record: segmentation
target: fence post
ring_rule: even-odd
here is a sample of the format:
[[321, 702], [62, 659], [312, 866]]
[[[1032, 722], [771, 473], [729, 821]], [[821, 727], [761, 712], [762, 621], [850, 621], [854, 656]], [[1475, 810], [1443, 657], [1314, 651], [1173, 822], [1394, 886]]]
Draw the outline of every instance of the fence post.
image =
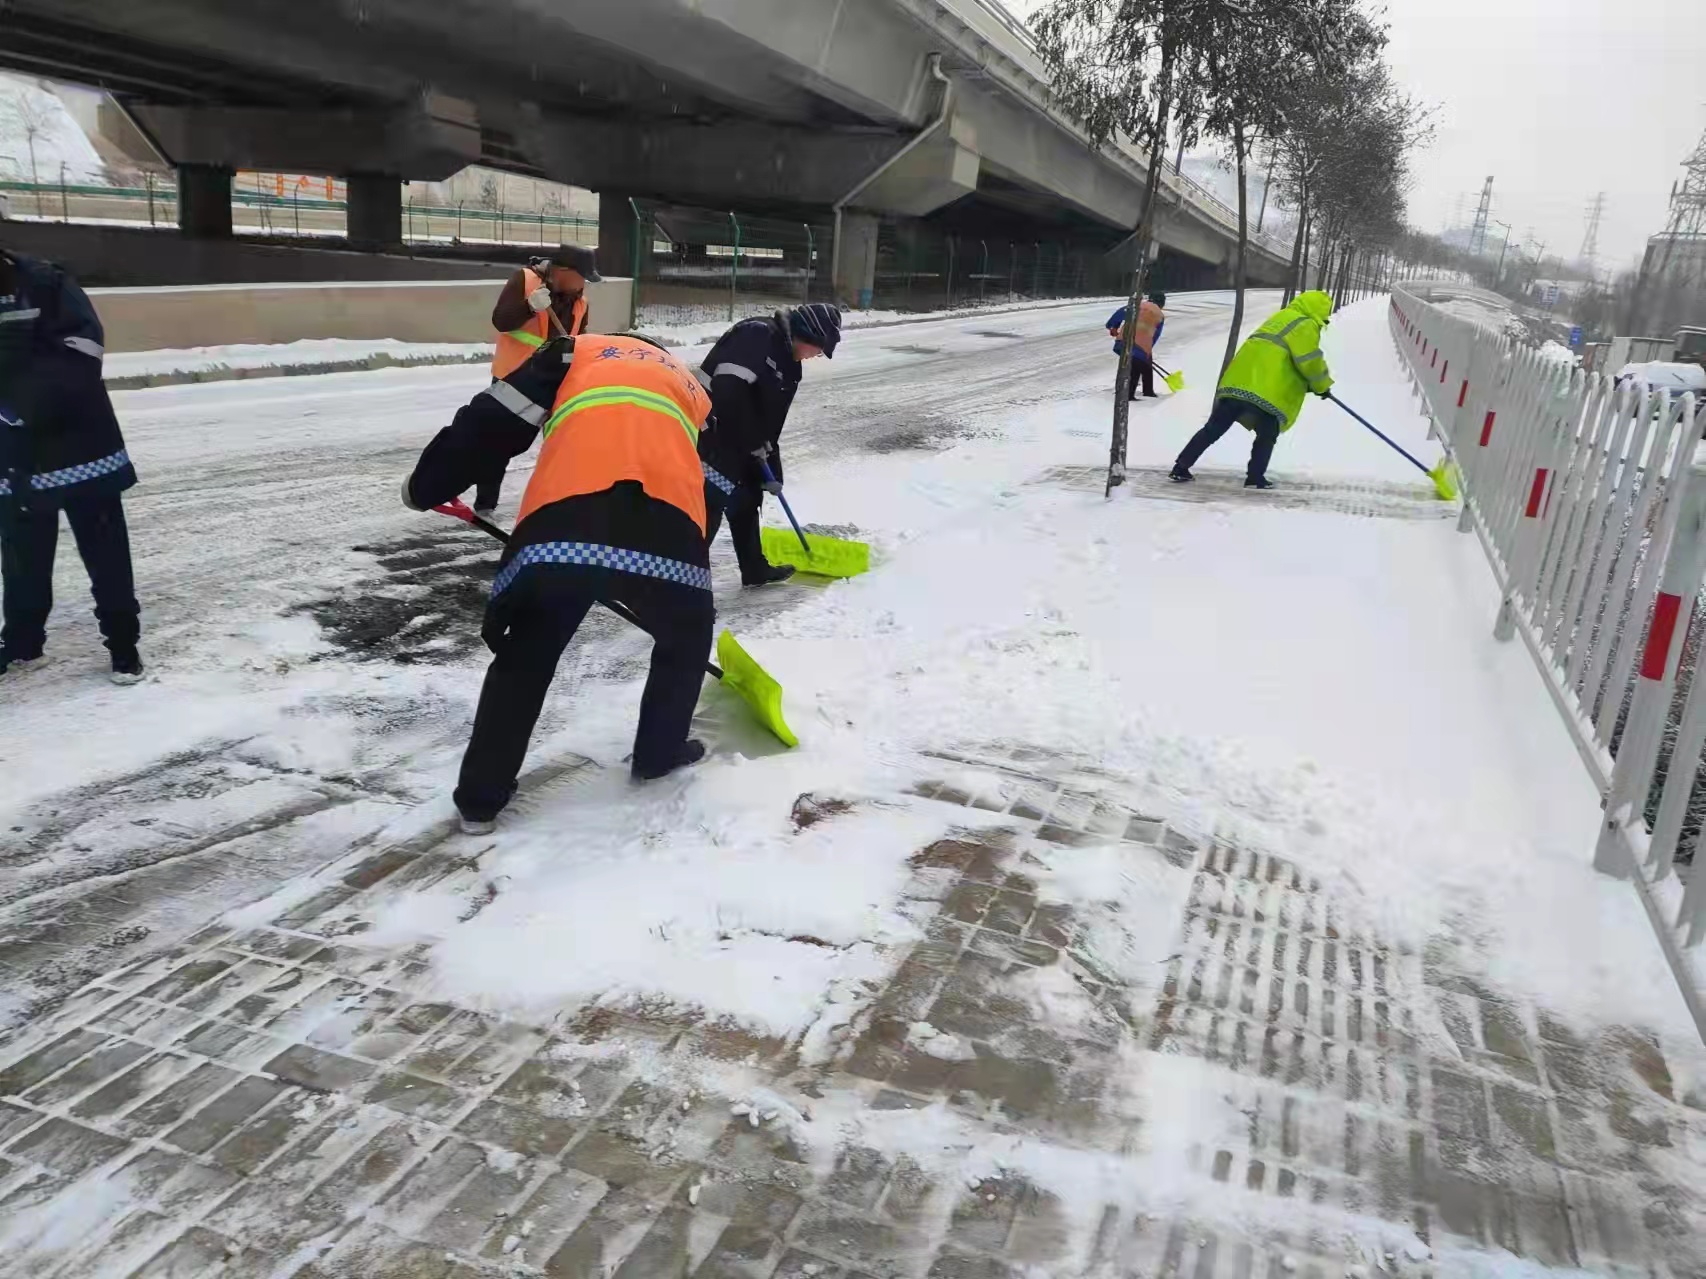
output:
[[[1706, 567], [1706, 468], [1692, 462], [1678, 477], [1670, 499], [1678, 503], [1675, 527], [1667, 546], [1657, 594], [1653, 603], [1631, 703], [1604, 803], [1605, 815], [1594, 857], [1595, 869], [1618, 878], [1627, 878], [1635, 866], [1619, 847], [1627, 831], [1644, 822], [1644, 809], [1675, 688], [1677, 670], [1693, 607]], [[1679, 763], [1692, 770], [1694, 760]], [[1683, 430], [1694, 429], [1685, 417]], [[1692, 784], [1691, 776], [1677, 784]], [[1672, 760], [1673, 774], [1679, 762]]]
[[730, 295], [728, 319], [732, 324], [735, 318], [738, 283], [738, 273], [741, 239], [739, 221], [732, 210], [729, 214], [733, 236], [733, 252], [731, 257], [730, 280]]
[[60, 172], [60, 189], [62, 201], [62, 222], [69, 223], [68, 197], [66, 178], [66, 163], [62, 161]]
[[948, 264], [945, 283], [944, 303], [946, 309], [951, 309], [952, 305], [956, 244], [954, 235], [947, 236]]
[[1036, 299], [1040, 294], [1040, 267], [1041, 261], [1040, 242], [1033, 242], [1034, 254], [1032, 299]]
[[456, 208], [456, 239], [459, 244], [462, 239], [462, 216], [464, 200], [459, 199]]
[[980, 302], [987, 301], [987, 290], [989, 259], [987, 240], [979, 240], [982, 248], [982, 265], [980, 275]]
[[631, 308], [630, 325], [635, 330], [639, 329], [640, 283], [642, 244], [645, 240], [645, 232], [644, 221], [635, 198], [630, 197], [629, 201], [634, 220], [633, 241], [631, 268]]
[[147, 192], [150, 226], [155, 226], [155, 210], [152, 172], [148, 170], [145, 174], [145, 181]]

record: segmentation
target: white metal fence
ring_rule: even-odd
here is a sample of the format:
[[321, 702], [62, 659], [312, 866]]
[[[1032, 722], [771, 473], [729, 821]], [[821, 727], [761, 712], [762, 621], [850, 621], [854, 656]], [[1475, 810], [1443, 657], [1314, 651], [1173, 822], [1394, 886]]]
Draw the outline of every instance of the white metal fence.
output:
[[1394, 339], [1440, 438], [1462, 474], [1464, 499], [1460, 530], [1478, 533], [1503, 595], [1494, 635], [1524, 639], [1600, 793], [1606, 810], [1594, 856], [1597, 869], [1631, 881], [1646, 906], [1703, 1039], [1706, 1035], [1706, 950], [1689, 950], [1706, 938], [1706, 854], [1695, 857], [1706, 807], [1706, 679], [1694, 678], [1706, 610], [1695, 611], [1706, 573], [1706, 453], [1698, 453], [1706, 412], [1690, 394], [1679, 397], [1543, 358], [1538, 350], [1491, 325], [1447, 312], [1423, 283], [1394, 291], [1389, 318]]

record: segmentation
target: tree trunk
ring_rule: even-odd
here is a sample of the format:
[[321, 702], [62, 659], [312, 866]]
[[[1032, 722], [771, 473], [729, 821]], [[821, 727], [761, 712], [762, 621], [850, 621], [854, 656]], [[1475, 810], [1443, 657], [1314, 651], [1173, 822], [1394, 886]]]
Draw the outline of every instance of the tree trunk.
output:
[[1316, 218], [1312, 217], [1305, 223], [1303, 242], [1303, 251], [1297, 292], [1308, 291], [1308, 277], [1312, 244], [1316, 228], [1314, 224]]
[[1242, 123], [1235, 123], [1233, 129], [1237, 182], [1238, 235], [1233, 282], [1235, 295], [1234, 306], [1221, 372], [1222, 377], [1231, 362], [1238, 345], [1244, 313], [1247, 267], [1248, 223], [1247, 219], [1246, 148]]
[[1297, 211], [1297, 227], [1291, 259], [1287, 285], [1283, 300], [1283, 305], [1289, 305], [1298, 290], [1297, 285], [1304, 248], [1305, 235], [1308, 218], [1306, 187]]
[[1154, 233], [1157, 198], [1165, 161], [1166, 129], [1171, 113], [1171, 73], [1174, 55], [1171, 45], [1164, 47], [1158, 79], [1162, 87], [1157, 101], [1152, 143], [1147, 160], [1143, 202], [1135, 235], [1138, 257], [1133, 273], [1121, 338], [1121, 351], [1117, 372], [1108, 470], [1104, 496], [1109, 497], [1114, 486], [1124, 482], [1132, 368], [1131, 358], [1139, 309], [1147, 281], [1150, 241]]
[[1256, 229], [1258, 235], [1262, 233], [1271, 185], [1273, 170], [1277, 153], [1277, 145], [1270, 144], [1270, 156], [1264, 181], [1264, 189]]

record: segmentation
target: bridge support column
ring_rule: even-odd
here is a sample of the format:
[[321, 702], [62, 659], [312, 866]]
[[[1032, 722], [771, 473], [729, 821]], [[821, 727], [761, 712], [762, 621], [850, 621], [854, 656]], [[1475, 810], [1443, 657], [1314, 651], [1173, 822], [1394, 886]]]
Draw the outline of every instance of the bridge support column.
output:
[[602, 275], [626, 279], [634, 273], [636, 241], [639, 232], [632, 202], [626, 194], [600, 192], [598, 196], [599, 206], [599, 221], [597, 255], [598, 270]]
[[347, 177], [346, 236], [352, 248], [373, 251], [400, 247], [402, 242], [402, 208], [401, 179], [393, 175], [358, 173]]
[[833, 283], [835, 297], [843, 304], [858, 309], [867, 309], [872, 305], [880, 220], [876, 215], [848, 210], [842, 214], [840, 233], [841, 243], [834, 246], [835, 276]]
[[198, 239], [229, 239], [234, 234], [231, 203], [233, 170], [227, 167], [198, 164], [182, 164], [177, 169], [178, 201], [178, 226], [185, 236]]

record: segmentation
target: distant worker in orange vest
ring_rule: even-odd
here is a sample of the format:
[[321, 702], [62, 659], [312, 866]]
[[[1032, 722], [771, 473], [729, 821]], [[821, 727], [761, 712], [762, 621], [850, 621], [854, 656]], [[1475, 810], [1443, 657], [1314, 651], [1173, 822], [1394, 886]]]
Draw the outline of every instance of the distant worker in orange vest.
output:
[[[1152, 355], [1154, 344], [1159, 341], [1164, 326], [1166, 294], [1155, 290], [1140, 305], [1134, 335], [1134, 349], [1132, 355], [1130, 398], [1137, 399], [1140, 379], [1144, 398], [1157, 398], [1153, 383], [1154, 370]], [[1122, 305], [1109, 319], [1105, 327], [1114, 340], [1113, 351], [1117, 355], [1123, 351], [1122, 331], [1126, 321], [1128, 308]]]
[[[710, 650], [714, 615], [707, 544], [704, 478], [696, 447], [712, 403], [692, 371], [668, 352], [640, 339], [590, 334], [549, 340], [523, 367], [475, 396], [508, 410], [514, 422], [501, 425], [486, 406], [468, 405], [430, 442], [403, 488], [405, 504], [423, 510], [451, 500], [479, 470], [526, 448], [536, 430], [545, 438], [490, 594], [482, 636], [495, 655], [486, 676], [454, 798], [466, 834], [487, 834], [513, 795], [529, 741], [560, 658], [588, 611], [600, 600], [621, 601], [654, 638], [649, 676], [642, 696], [631, 766], [635, 781], [652, 780], [703, 758], [704, 745], [687, 737]], [[535, 383], [558, 379], [547, 413]]]
[[[549, 339], [560, 334], [573, 337], [588, 331], [590, 314], [585, 294], [586, 284], [600, 282], [593, 249], [577, 245], [562, 245], [554, 255], [530, 259], [527, 267], [512, 274], [504, 285], [491, 316], [497, 339], [491, 369], [493, 380], [501, 380], [525, 362]], [[477, 512], [490, 519], [500, 499], [504, 472], [501, 468], [479, 479], [474, 505]]]

